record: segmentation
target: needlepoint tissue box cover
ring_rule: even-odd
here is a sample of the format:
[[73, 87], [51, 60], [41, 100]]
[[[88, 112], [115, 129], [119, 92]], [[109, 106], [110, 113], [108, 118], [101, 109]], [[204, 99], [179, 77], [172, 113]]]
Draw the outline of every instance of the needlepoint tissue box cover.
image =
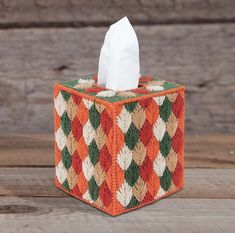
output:
[[55, 138], [55, 183], [58, 188], [83, 201], [113, 216], [144, 206], [178, 191], [183, 188], [184, 160], [184, 87], [178, 84], [161, 80], [148, 76], [141, 76], [138, 88], [127, 91], [112, 91], [96, 85], [97, 79], [94, 75], [76, 80], [54, 84], [54, 116]]

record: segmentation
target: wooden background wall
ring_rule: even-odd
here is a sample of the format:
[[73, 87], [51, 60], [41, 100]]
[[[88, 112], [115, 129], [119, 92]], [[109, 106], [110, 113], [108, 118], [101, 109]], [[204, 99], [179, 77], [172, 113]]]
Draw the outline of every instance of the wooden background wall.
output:
[[52, 132], [53, 125], [52, 110], [52, 87], [54, 82], [59, 81], [73, 79], [85, 74], [97, 73], [99, 52], [108, 26], [126, 14], [135, 26], [140, 45], [141, 72], [155, 75], [163, 79], [172, 80], [183, 84], [187, 86], [186, 105], [186, 128], [187, 132], [198, 134], [209, 133], [235, 133], [235, 0], [229, 0], [124, 0], [27, 0], [0, 0], [0, 133], [13, 132]]

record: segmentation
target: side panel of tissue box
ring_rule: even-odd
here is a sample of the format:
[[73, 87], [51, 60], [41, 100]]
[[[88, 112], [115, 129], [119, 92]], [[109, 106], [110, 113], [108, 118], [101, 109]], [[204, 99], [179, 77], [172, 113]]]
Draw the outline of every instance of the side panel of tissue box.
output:
[[116, 146], [116, 172], [117, 177], [116, 186], [116, 213], [122, 213], [142, 206], [169, 195], [183, 188], [184, 176], [184, 90], [181, 90], [167, 94], [161, 93], [162, 95], [149, 98], [142, 97], [143, 99], [119, 105], [116, 109], [116, 121], [115, 130], [117, 139]]
[[150, 97], [133, 98], [126, 101], [111, 103], [83, 94], [61, 85], [56, 84], [54, 93], [55, 141], [55, 158], [56, 172], [55, 181], [57, 187], [85, 202], [94, 206], [99, 209], [112, 215], [117, 215], [140, 207], [167, 196], [183, 188], [184, 146], [184, 89], [163, 91]]
[[54, 89], [54, 102], [55, 152], [55, 161], [56, 171], [55, 182], [57, 187], [81, 200], [98, 208], [112, 215], [114, 208], [114, 179], [115, 174], [113, 170], [114, 148], [113, 140], [114, 136], [114, 118], [112, 109], [100, 103], [95, 102], [92, 98], [90, 99], [58, 84]]

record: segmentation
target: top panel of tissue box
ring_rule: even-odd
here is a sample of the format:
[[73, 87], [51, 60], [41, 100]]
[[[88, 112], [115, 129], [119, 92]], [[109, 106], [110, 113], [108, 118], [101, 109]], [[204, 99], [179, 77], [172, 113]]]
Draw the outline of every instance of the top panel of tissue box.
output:
[[78, 92], [88, 96], [98, 98], [103, 100], [109, 103], [120, 102], [120, 101], [129, 99], [130, 100], [137, 97], [146, 96], [152, 96], [152, 94], [162, 92], [169, 90], [173, 91], [173, 89], [177, 89], [180, 87], [185, 88], [180, 85], [175, 83], [162, 80], [150, 76], [141, 76], [139, 80], [139, 84], [138, 88], [130, 90], [124, 91], [114, 91], [97, 85], [97, 76], [88, 76], [82, 77], [78, 79], [70, 81], [61, 82], [60, 85], [70, 88]]

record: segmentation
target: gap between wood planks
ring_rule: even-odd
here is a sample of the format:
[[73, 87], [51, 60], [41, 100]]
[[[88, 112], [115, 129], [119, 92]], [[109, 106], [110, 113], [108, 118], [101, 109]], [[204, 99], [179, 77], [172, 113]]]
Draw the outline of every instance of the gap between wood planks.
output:
[[[0, 30], [9, 29], [23, 29], [44, 28], [76, 28], [97, 27], [95, 28], [104, 27], [109, 27], [114, 21], [110, 21], [83, 22], [55, 22], [51, 21], [53, 22], [45, 22], [41, 23], [31, 22], [23, 23], [25, 22], [5, 23], [1, 23], [0, 21]], [[135, 21], [134, 26], [148, 26], [167, 25], [190, 25], [211, 24], [222, 24], [235, 23], [235, 18], [231, 18], [227, 19], [225, 18], [221, 19], [220, 18], [216, 19], [182, 19], [166, 20], [162, 22], [161, 21], [157, 22], [153, 21]]]
[[235, 18], [234, 9], [233, 11], [235, 5], [233, 0], [213, 1], [190, 1], [185, 0], [169, 1], [164, 0], [150, 1], [127, 1], [123, 0], [95, 1], [76, 1], [66, 0], [62, 1], [52, 0], [48, 1], [42, 0], [37, 0], [33, 1], [29, 0], [20, 1], [14, 0], [3, 0], [0, 4], [0, 24], [2, 28], [39, 27], [78, 27], [93, 26], [97, 27], [102, 26], [108, 26], [122, 17], [127, 15], [133, 24], [138, 25], [178, 24], [220, 23], [229, 22], [234, 22]]

